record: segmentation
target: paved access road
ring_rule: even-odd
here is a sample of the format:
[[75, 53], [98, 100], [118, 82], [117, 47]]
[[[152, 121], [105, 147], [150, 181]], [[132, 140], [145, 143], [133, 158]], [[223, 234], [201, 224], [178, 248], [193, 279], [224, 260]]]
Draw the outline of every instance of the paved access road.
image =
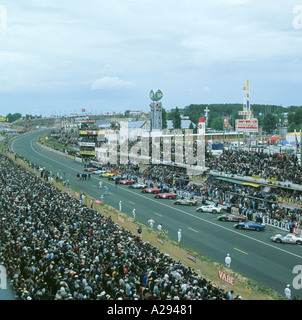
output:
[[103, 185], [107, 185], [109, 189], [109, 196], [104, 196], [105, 202], [118, 209], [120, 200], [122, 203], [122, 211], [131, 216], [134, 208], [136, 209], [136, 219], [147, 225], [150, 218], [155, 221], [154, 228], [161, 222], [164, 229], [168, 229], [169, 236], [177, 240], [177, 232], [180, 227], [182, 231], [182, 242], [196, 250], [201, 252], [223, 264], [225, 256], [228, 252], [232, 259], [231, 268], [236, 271], [263, 284], [283, 294], [287, 284], [291, 284], [292, 295], [301, 295], [300, 290], [293, 290], [292, 283], [294, 278], [293, 269], [295, 265], [302, 265], [302, 246], [271, 243], [270, 238], [273, 234], [280, 233], [280, 230], [267, 226], [265, 232], [259, 232], [233, 229], [234, 223], [217, 221], [217, 215], [206, 213], [196, 213], [196, 207], [175, 206], [173, 200], [163, 199], [156, 199], [150, 194], [142, 194], [140, 190], [134, 190], [126, 186], [117, 185], [106, 178], [100, 178], [92, 174], [90, 181], [78, 181], [76, 174], [85, 171], [82, 164], [70, 159], [45, 150], [35, 144], [36, 138], [44, 132], [40, 131], [31, 133], [18, 138], [11, 143], [10, 147], [14, 152], [27, 158], [31, 161], [42, 166], [56, 174], [58, 173], [69, 180], [70, 184], [97, 199], [105, 192], [98, 187], [99, 180], [103, 179]]

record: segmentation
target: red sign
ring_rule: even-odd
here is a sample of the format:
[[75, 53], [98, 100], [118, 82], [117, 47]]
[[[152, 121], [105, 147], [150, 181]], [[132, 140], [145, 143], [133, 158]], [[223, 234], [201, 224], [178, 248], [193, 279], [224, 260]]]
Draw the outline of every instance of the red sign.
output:
[[258, 132], [258, 119], [252, 119], [250, 120], [236, 120], [236, 131], [243, 131], [254, 132]]
[[227, 129], [228, 125], [228, 117], [224, 117], [223, 120], [224, 118], [224, 125]]
[[238, 114], [241, 115], [250, 115], [253, 113], [250, 111], [239, 111]]
[[218, 270], [218, 278], [231, 285], [234, 286], [235, 283], [233, 282], [235, 282], [233, 277], [230, 276], [224, 272], [220, 270]]

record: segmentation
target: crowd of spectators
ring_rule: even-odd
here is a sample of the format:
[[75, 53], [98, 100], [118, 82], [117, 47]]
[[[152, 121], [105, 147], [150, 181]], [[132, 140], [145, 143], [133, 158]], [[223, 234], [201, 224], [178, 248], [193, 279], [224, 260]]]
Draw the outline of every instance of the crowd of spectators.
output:
[[[10, 285], [17, 299], [24, 300], [192, 300], [218, 300], [241, 299], [241, 297], [218, 287], [191, 269], [172, 259], [169, 255], [161, 253], [158, 249], [116, 224], [111, 219], [85, 206], [82, 202], [55, 188], [49, 179], [50, 173], [43, 171], [38, 176], [4, 155], [0, 155], [0, 193], [1, 231], [0, 262], [6, 269]], [[32, 168], [38, 169], [36, 165], [28, 162]]]
[[282, 182], [289, 181], [295, 184], [302, 184], [302, 167], [300, 166], [296, 155], [290, 155], [279, 153], [268, 154], [263, 152], [248, 151], [240, 150], [224, 150], [221, 156], [215, 157], [206, 157], [206, 165], [212, 170], [216, 170], [220, 172], [228, 173], [236, 175], [242, 175], [251, 177], [253, 175], [260, 176], [260, 178], [267, 179], [273, 178]]
[[257, 221], [261, 221], [264, 216], [281, 221], [291, 221], [299, 227], [302, 226], [302, 215], [301, 210], [295, 209], [286, 209], [278, 205], [278, 198], [281, 197], [286, 200], [301, 202], [302, 195], [296, 191], [290, 192], [285, 189], [279, 188], [271, 188], [270, 192], [264, 192], [259, 188], [248, 185], [238, 184], [216, 179], [203, 173], [204, 182], [197, 184], [190, 182], [190, 177], [187, 175], [186, 168], [169, 165], [153, 165], [142, 167], [134, 165], [113, 165], [107, 164], [101, 168], [108, 170], [118, 170], [120, 175], [124, 178], [138, 181], [147, 185], [162, 188], [162, 192], [167, 191], [173, 192], [189, 198], [200, 197], [203, 204], [212, 203], [219, 204], [223, 204], [231, 210], [231, 207], [238, 207], [238, 213], [248, 216]]

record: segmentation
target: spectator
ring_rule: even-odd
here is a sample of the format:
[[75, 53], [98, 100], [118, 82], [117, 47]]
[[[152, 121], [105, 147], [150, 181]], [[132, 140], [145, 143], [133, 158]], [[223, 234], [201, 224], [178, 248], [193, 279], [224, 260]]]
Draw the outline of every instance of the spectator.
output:
[[[188, 300], [193, 299], [200, 300], [207, 299], [228, 300], [227, 293], [193, 271], [184, 267], [181, 263], [162, 253], [155, 247], [132, 234], [113, 222], [110, 217], [106, 217], [65, 193], [60, 192], [46, 180], [33, 174], [3, 155], [0, 155], [0, 195], [1, 211], [5, 219], [2, 226], [1, 240], [0, 263], [6, 267], [8, 277], [16, 298], [22, 300], [98, 300], [173, 299]], [[31, 162], [31, 167], [36, 168]]]

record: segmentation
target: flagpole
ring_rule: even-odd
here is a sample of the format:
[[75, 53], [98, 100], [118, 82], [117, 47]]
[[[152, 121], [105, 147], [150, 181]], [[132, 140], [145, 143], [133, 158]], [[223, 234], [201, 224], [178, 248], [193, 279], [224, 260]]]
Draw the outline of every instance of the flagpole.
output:
[[301, 128], [300, 131], [300, 165], [302, 165], [302, 137]]
[[297, 142], [296, 129], [294, 129], [295, 140], [296, 150], [296, 157], [298, 154], [298, 147]]

